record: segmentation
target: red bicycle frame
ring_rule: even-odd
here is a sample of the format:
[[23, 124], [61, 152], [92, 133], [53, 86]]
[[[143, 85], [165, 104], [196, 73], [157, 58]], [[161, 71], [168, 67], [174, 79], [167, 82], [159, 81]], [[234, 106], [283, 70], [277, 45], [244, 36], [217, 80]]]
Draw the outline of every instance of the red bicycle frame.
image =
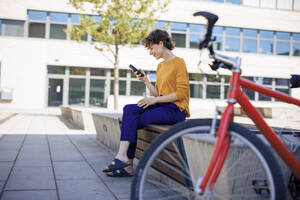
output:
[[217, 141], [215, 149], [211, 160], [200, 185], [201, 191], [205, 191], [206, 186], [212, 191], [213, 185], [217, 179], [220, 173], [230, 147], [230, 141], [231, 137], [227, 133], [229, 126], [230, 121], [233, 121], [234, 115], [233, 109], [236, 102], [238, 102], [249, 118], [251, 118], [257, 127], [271, 145], [297, 178], [300, 181], [300, 164], [281, 141], [274, 131], [273, 131], [265, 121], [262, 116], [257, 110], [250, 102], [246, 94], [242, 91], [241, 87], [242, 87], [273, 97], [282, 101], [300, 106], [300, 100], [291, 97], [283, 93], [272, 90], [261, 86], [251, 81], [241, 78], [240, 75], [241, 74], [239, 70], [235, 71], [233, 69], [233, 72], [230, 83], [230, 87], [228, 93], [228, 104], [222, 116], [219, 127], [216, 133]]

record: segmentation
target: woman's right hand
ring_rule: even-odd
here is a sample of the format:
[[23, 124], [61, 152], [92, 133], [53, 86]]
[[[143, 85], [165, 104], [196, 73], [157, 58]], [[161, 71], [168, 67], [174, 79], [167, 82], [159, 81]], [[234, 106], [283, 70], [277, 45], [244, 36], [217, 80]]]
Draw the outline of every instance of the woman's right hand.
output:
[[136, 74], [137, 79], [145, 83], [148, 82], [149, 82], [149, 81], [144, 71], [140, 69], [138, 70], [144, 74], [144, 76], [139, 75], [138, 72], [134, 72], [135, 76]]

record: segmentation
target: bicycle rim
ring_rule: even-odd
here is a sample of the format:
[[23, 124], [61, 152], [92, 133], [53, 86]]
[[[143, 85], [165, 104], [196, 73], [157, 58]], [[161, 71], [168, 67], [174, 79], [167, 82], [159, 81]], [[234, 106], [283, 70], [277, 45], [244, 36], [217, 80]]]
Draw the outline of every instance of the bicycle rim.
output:
[[193, 120], [182, 123], [183, 127], [177, 125], [166, 132], [156, 139], [150, 146], [145, 153], [138, 166], [132, 187], [132, 199], [227, 199], [284, 199], [285, 195], [282, 176], [279, 167], [272, 154], [264, 144], [254, 135], [250, 133], [246, 129], [231, 125], [229, 132], [232, 138], [231, 145], [227, 157], [217, 181], [214, 185], [212, 191], [206, 191], [203, 195], [199, 195], [196, 191], [207, 168], [214, 149], [216, 140], [215, 137], [209, 134], [210, 128], [211, 120]]

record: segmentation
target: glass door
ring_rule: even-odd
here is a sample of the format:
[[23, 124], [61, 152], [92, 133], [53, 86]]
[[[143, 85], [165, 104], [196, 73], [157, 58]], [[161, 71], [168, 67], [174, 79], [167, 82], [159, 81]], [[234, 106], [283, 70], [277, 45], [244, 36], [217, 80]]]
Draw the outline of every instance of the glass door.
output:
[[63, 101], [63, 79], [59, 79], [49, 78], [48, 89], [48, 106], [58, 106], [62, 105]]

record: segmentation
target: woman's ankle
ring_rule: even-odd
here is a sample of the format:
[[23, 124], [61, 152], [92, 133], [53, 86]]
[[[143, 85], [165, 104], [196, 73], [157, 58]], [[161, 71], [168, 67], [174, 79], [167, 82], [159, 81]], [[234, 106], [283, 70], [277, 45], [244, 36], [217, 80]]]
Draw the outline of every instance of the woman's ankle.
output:
[[116, 158], [124, 162], [128, 162], [129, 160], [130, 159], [126, 156], [117, 155]]

